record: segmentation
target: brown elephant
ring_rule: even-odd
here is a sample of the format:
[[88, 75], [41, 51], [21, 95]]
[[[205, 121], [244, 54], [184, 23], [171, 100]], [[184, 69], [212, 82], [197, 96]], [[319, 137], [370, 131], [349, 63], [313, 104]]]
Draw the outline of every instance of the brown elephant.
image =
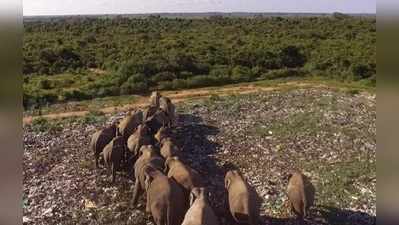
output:
[[127, 151], [125, 156], [126, 160], [127, 169], [129, 173], [133, 172], [134, 166], [135, 161], [136, 161], [139, 156], [140, 150], [141, 147], [145, 145], [150, 145], [154, 142], [149, 134], [148, 126], [142, 124], [137, 127], [137, 128], [135, 132], [128, 138], [127, 142], [127, 146], [129, 151]]
[[162, 110], [157, 110], [155, 114], [150, 117], [145, 121], [146, 125], [150, 128], [150, 133], [152, 136], [156, 134], [161, 127], [164, 127], [170, 124], [170, 119], [166, 112]]
[[291, 210], [301, 219], [302, 219], [308, 215], [308, 209], [312, 206], [314, 202], [315, 188], [306, 176], [299, 171], [294, 171], [291, 176], [288, 183], [287, 192]]
[[123, 157], [124, 153], [126, 150], [126, 145], [124, 140], [122, 136], [117, 136], [108, 144], [104, 147], [103, 152], [104, 163], [108, 170], [108, 171], [111, 170], [112, 176], [112, 183], [116, 182], [115, 181], [116, 175], [116, 171], [120, 170], [121, 168], [121, 164]]
[[119, 131], [123, 137], [125, 141], [131, 136], [139, 125], [143, 123], [143, 112], [140, 110], [131, 115], [131, 111], [124, 119], [123, 118], [119, 125]]
[[170, 122], [168, 125], [169, 126], [174, 126], [176, 123], [175, 107], [174, 105], [168, 97], [161, 96], [159, 100], [159, 108], [164, 111], [165, 111], [169, 118]]
[[99, 130], [93, 134], [90, 145], [92, 150], [93, 150], [95, 160], [96, 168], [99, 168], [99, 158], [101, 153], [106, 145], [111, 142], [113, 138], [117, 135], [117, 127], [118, 127], [117, 123], [113, 123], [113, 124], [101, 130]]
[[173, 178], [181, 185], [182, 185], [187, 192], [188, 194], [195, 187], [203, 187], [203, 184], [202, 179], [198, 172], [181, 162], [177, 156], [173, 156], [175, 157], [169, 157], [165, 162], [165, 174], [167, 171], [167, 176], [171, 178]]
[[209, 204], [207, 197], [207, 192], [205, 188], [195, 188], [191, 191], [190, 196], [190, 205], [191, 205], [189, 209], [185, 215], [182, 225], [218, 225], [219, 223], [217, 218], [212, 208]]
[[168, 159], [170, 157], [179, 156], [180, 151], [178, 147], [175, 143], [172, 138], [168, 137], [163, 139], [162, 139], [161, 143], [160, 154], [166, 159]]
[[159, 104], [158, 106], [150, 105], [148, 106], [144, 109], [143, 116], [143, 121], [146, 121], [156, 113], [159, 109]]
[[134, 133], [129, 137], [127, 141], [127, 145], [129, 150], [135, 157], [138, 156], [141, 146], [148, 145], [152, 144], [152, 139], [149, 133], [148, 127], [146, 125], [140, 124], [142, 125], [139, 125]]
[[159, 92], [158, 91], [154, 91], [151, 93], [150, 100], [150, 105], [152, 106], [156, 106], [158, 109], [159, 105], [159, 101], [161, 96]]
[[144, 169], [145, 177], [145, 185], [147, 196], [146, 211], [152, 214], [155, 224], [160, 225], [180, 225], [182, 222], [187, 208], [181, 200], [184, 196], [183, 191], [179, 185], [173, 180], [164, 175], [161, 171], [151, 166], [147, 165]]
[[226, 173], [225, 180], [225, 187], [228, 192], [228, 196], [229, 208], [232, 215], [236, 222], [241, 223], [253, 225], [257, 225], [259, 220], [260, 199], [255, 190], [255, 189], [248, 184], [239, 171], [235, 170], [231, 170]]
[[157, 169], [158, 169], [162, 170], [164, 166], [164, 159], [160, 156], [152, 145], [144, 145], [146, 146], [142, 146], [140, 150], [141, 154], [140, 156], [135, 163], [134, 167], [135, 179], [135, 183], [133, 193], [133, 199], [132, 203], [134, 207], [135, 206], [139, 196], [145, 189], [145, 177], [144, 170], [145, 166], [151, 166]]
[[171, 131], [169, 128], [162, 126], [155, 135], [155, 137], [154, 135], [155, 139], [159, 142], [157, 143], [161, 143], [164, 138], [170, 137]]

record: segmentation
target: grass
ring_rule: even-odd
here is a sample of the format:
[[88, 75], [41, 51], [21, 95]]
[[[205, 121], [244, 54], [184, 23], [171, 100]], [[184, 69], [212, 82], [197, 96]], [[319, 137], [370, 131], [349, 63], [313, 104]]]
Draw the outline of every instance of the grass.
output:
[[317, 171], [318, 177], [317, 182], [315, 182], [315, 187], [317, 191], [317, 204], [327, 206], [342, 208], [348, 208], [353, 199], [361, 200], [363, 198], [368, 198], [367, 194], [362, 195], [358, 189], [358, 184], [366, 184], [371, 181], [366, 177], [376, 177], [376, 166], [375, 162], [371, 162], [365, 157], [359, 157], [351, 160], [339, 162], [332, 164], [326, 164], [321, 161], [311, 162], [303, 162], [305, 170], [312, 171]]
[[61, 125], [58, 121], [56, 122], [47, 120], [47, 119], [40, 117], [38, 118], [33, 120], [31, 126], [34, 131], [39, 132], [44, 132], [55, 133], [61, 131], [63, 129]]
[[38, 132], [47, 132], [53, 134], [57, 133], [62, 131], [64, 126], [70, 124], [87, 125], [104, 124], [107, 118], [102, 112], [93, 110], [86, 115], [82, 117], [72, 117], [57, 119], [47, 119], [43, 117], [39, 117], [33, 120], [31, 125], [30, 126], [33, 131]]
[[90, 100], [76, 101], [65, 103], [56, 104], [47, 106], [44, 106], [39, 109], [34, 109], [25, 111], [25, 115], [30, 116], [37, 116], [45, 114], [55, 113], [59, 113], [67, 111], [78, 111], [95, 110], [99, 110], [103, 108], [112, 107], [116, 107], [134, 103], [137, 99], [137, 96], [133, 95], [127, 96], [113, 96], [101, 98], [98, 98]]
[[275, 135], [282, 137], [289, 137], [293, 136], [297, 133], [305, 134], [313, 136], [317, 135], [322, 128], [319, 124], [322, 118], [320, 114], [316, 113], [311, 113], [303, 112], [305, 113], [300, 113], [293, 115], [289, 118], [285, 120], [280, 120], [276, 121], [271, 125], [270, 129], [273, 133]]
[[[322, 85], [335, 90], [339, 91], [343, 91], [349, 93], [353, 92], [357, 94], [363, 91], [371, 93], [376, 93], [376, 86], [370, 86], [359, 81], [358, 82], [352, 81], [339, 81], [318, 76], [308, 76], [306, 77], [295, 77], [283, 78], [271, 80], [262, 80], [253, 82], [254, 85], [264, 87], [271, 87], [282, 84], [292, 82], [298, 82], [305, 83], [310, 85], [317, 86]], [[289, 89], [295, 88], [295, 85], [288, 85], [282, 88]]]

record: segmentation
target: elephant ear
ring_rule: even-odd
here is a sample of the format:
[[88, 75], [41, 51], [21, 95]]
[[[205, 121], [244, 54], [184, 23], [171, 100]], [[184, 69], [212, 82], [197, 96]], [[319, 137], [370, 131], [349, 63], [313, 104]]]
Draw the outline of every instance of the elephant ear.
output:
[[199, 189], [197, 188], [193, 188], [191, 192], [190, 191], [189, 202], [189, 203], [191, 207], [194, 202], [196, 197], [197, 198], [198, 197], [200, 193], [199, 194]]
[[225, 187], [228, 191], [231, 181], [230, 177], [226, 177], [225, 182]]
[[145, 189], [148, 190], [149, 186], [152, 181], [156, 171], [155, 170], [154, 168], [150, 166], [146, 166], [144, 169], [145, 183]]
[[165, 175], [168, 171], [170, 167], [169, 164], [172, 160], [174, 160], [179, 159], [175, 156], [173, 157], [169, 157], [165, 160], [164, 167], [165, 167], [164, 171]]
[[164, 173], [167, 174], [169, 169], [169, 165], [170, 157], [166, 159], [164, 165]]
[[146, 175], [145, 176], [145, 188], [146, 192], [147, 192], [151, 183], [152, 179], [150, 176]]

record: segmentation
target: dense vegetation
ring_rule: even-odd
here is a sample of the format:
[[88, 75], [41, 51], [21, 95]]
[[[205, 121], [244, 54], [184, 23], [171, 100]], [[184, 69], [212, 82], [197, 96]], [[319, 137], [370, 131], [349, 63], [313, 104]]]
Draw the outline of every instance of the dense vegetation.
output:
[[336, 15], [329, 17], [292, 18], [275, 17], [263, 18], [229, 18], [217, 16], [201, 19], [175, 19], [152, 16], [145, 18], [73, 18], [42, 21], [26, 22], [23, 50], [24, 102], [25, 107], [35, 106], [63, 101], [88, 99], [112, 95], [141, 94], [153, 89], [175, 89], [206, 86], [290, 76], [322, 76], [343, 81], [359, 81], [375, 86], [376, 72], [376, 18], [365, 18]]

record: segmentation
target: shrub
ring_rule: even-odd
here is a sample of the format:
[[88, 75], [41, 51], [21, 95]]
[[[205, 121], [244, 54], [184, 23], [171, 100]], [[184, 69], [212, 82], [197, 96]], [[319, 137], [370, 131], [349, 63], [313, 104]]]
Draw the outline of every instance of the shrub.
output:
[[143, 74], [139, 73], [137, 73], [133, 75], [128, 78], [127, 81], [129, 83], [145, 82], [147, 81], [147, 77]]
[[151, 81], [156, 82], [154, 83], [158, 83], [164, 81], [171, 81], [177, 78], [175, 74], [171, 72], [166, 71], [166, 72], [157, 73], [157, 74], [152, 77], [151, 76]]
[[281, 49], [280, 53], [281, 65], [284, 67], [291, 68], [302, 67], [306, 62], [306, 58], [304, 54], [303, 55], [299, 47], [293, 46], [288, 46], [282, 49]]
[[237, 66], [232, 69], [231, 79], [235, 82], [245, 82], [253, 80], [255, 77], [252, 72], [250, 68], [242, 66]]
[[188, 88], [188, 84], [187, 80], [183, 79], [176, 79], [172, 81], [164, 81], [159, 83], [158, 88], [158, 89], [163, 90], [174, 90]]
[[191, 88], [199, 87], [210, 86], [214, 85], [215, 78], [210, 76], [202, 75], [198, 76], [196, 76], [189, 79], [187, 79], [187, 86]]
[[52, 88], [52, 86], [50, 80], [46, 79], [41, 79], [43, 80], [40, 80], [38, 84], [38, 88], [41, 89], [48, 90]]
[[127, 81], [120, 87], [120, 94], [124, 95], [133, 94], [142, 94], [148, 91], [148, 84], [147, 82], [143, 82], [131, 83]]
[[176, 79], [172, 81], [172, 89], [176, 90], [177, 89], [183, 89], [188, 87], [188, 83], [187, 80], [181, 79]]
[[351, 70], [353, 77], [354, 80], [359, 80], [368, 78], [372, 76], [375, 72], [370, 66], [362, 64], [354, 64], [356, 65], [352, 65]]
[[173, 82], [171, 81], [162, 81], [164, 82], [160, 82], [157, 87], [160, 90], [172, 90], [173, 88]]
[[62, 96], [65, 101], [73, 100], [77, 101], [82, 100], [86, 100], [91, 98], [93, 96], [91, 96], [87, 93], [81, 90], [75, 89], [71, 90], [67, 90], [63, 92]]
[[293, 77], [304, 76], [306, 75], [306, 71], [299, 69], [278, 69], [280, 70], [275, 70], [269, 71], [269, 72], [262, 75], [262, 78], [267, 79], [275, 79], [280, 78]]
[[261, 67], [257, 66], [256, 66], [252, 68], [251, 69], [251, 73], [255, 79], [256, 78], [258, 77], [262, 74], [262, 70], [263, 71]]
[[211, 70], [209, 74], [210, 76], [217, 77], [230, 77], [231, 71], [231, 70], [228, 66], [222, 65], [218, 65], [220, 66], [214, 66]]
[[101, 87], [96, 90], [94, 90], [95, 92], [95, 96], [97, 97], [101, 97], [114, 96], [119, 95], [119, 88], [115, 87]]
[[191, 72], [189, 71], [183, 71], [179, 73], [178, 76], [179, 79], [186, 79], [191, 77], [195, 75]]
[[120, 94], [124, 95], [133, 94], [143, 94], [143, 93], [148, 91], [149, 87], [149, 84], [145, 75], [140, 73], [138, 73], [131, 76], [121, 85], [120, 90]]
[[130, 61], [121, 65], [117, 73], [116, 73], [112, 75], [116, 81], [118, 85], [121, 85], [127, 81], [132, 75], [141, 73], [139, 67], [136, 62], [132, 61]]

